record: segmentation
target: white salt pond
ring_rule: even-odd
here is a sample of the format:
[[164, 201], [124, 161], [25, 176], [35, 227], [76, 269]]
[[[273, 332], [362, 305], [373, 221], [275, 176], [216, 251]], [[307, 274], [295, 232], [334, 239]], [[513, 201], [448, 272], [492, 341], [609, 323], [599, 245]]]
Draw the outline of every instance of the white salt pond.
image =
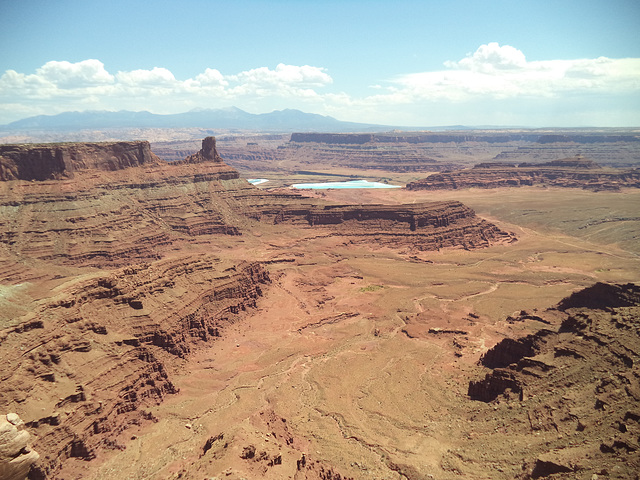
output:
[[352, 180], [354, 181], [334, 182], [293, 184], [291, 188], [300, 189], [351, 189], [374, 188], [401, 188], [401, 186], [391, 185], [378, 182], [370, 182], [366, 180]]
[[268, 180], [266, 179], [247, 179], [248, 182], [253, 185], [259, 185], [268, 182]]

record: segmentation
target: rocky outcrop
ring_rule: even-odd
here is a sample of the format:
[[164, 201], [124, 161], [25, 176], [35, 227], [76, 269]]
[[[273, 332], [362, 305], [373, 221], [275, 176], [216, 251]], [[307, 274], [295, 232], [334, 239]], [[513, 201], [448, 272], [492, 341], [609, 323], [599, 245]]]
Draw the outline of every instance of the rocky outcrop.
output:
[[588, 308], [594, 310], [608, 310], [621, 307], [630, 307], [638, 304], [640, 297], [640, 286], [631, 283], [622, 285], [609, 284], [598, 282], [592, 286], [574, 293], [560, 302], [557, 307], [559, 310], [566, 311], [572, 308]]
[[[529, 434], [539, 435], [549, 432], [561, 439], [570, 435], [571, 442], [555, 441], [553, 447], [541, 445], [531, 449], [522, 478], [539, 478], [558, 473], [564, 473], [563, 478], [584, 478], [588, 473], [615, 472], [616, 478], [632, 478], [640, 468], [640, 443], [640, 413], [637, 408], [640, 400], [640, 287], [634, 284], [614, 285], [600, 283], [575, 293], [541, 315], [551, 324], [560, 324], [557, 328], [541, 330], [535, 334], [517, 339], [504, 339], [487, 352], [479, 362], [490, 370], [483, 379], [469, 382], [468, 395], [475, 400], [512, 405], [497, 421], [509, 424], [528, 426]], [[515, 428], [510, 433], [523, 435], [528, 433]]]
[[189, 164], [207, 162], [212, 162], [221, 163], [222, 159], [217, 151], [216, 145], [216, 141], [215, 137], [206, 137], [202, 142], [202, 148], [198, 152], [194, 154], [189, 156], [183, 160], [183, 163]]
[[156, 155], [151, 152], [149, 143], [145, 141], [133, 142], [75, 143], [30, 145], [0, 145], [0, 181], [16, 180], [41, 181], [51, 179], [71, 178], [77, 170], [90, 170], [113, 171], [133, 167], [154, 165], [161, 161]]
[[0, 478], [4, 480], [25, 480], [30, 471], [39, 459], [39, 454], [29, 446], [30, 435], [24, 428], [24, 423], [16, 413], [10, 413], [6, 415], [0, 415]]
[[516, 167], [512, 164], [501, 165], [497, 162], [483, 163], [469, 169], [443, 173], [433, 174], [424, 179], [409, 183], [406, 188], [410, 190], [433, 190], [475, 188], [517, 187], [522, 186], [543, 185], [559, 187], [580, 188], [594, 190], [617, 190], [623, 187], [640, 188], [640, 170], [632, 170], [604, 169], [594, 162], [580, 157], [563, 159], [540, 164], [525, 163]]

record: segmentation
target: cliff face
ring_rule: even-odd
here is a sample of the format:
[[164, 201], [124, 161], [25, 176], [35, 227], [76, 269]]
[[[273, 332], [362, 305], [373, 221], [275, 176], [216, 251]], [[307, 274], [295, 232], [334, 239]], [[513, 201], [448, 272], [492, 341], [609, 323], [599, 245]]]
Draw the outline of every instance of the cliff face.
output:
[[367, 134], [339, 134], [317, 133], [292, 133], [291, 142], [346, 143], [360, 144], [369, 142], [390, 143], [451, 143], [474, 142], [500, 143], [515, 142], [533, 142], [543, 144], [571, 142], [581, 144], [625, 142], [640, 142], [640, 137], [632, 133], [625, 135], [612, 134], [608, 135], [598, 134], [581, 134], [575, 133], [555, 135], [542, 133], [534, 131], [526, 132], [514, 132], [476, 131], [470, 132], [455, 131], [446, 133], [432, 132], [421, 132], [413, 133], [403, 132], [399, 134], [389, 133]]
[[[468, 388], [470, 398], [485, 402], [506, 403], [517, 408], [509, 407], [503, 417], [485, 421], [495, 421], [514, 426], [509, 430], [511, 435], [536, 433], [544, 435], [548, 432], [561, 438], [570, 434], [572, 447], [549, 447], [545, 450], [530, 451], [523, 478], [537, 478], [561, 472], [568, 478], [579, 478], [580, 470], [616, 471], [616, 478], [632, 478], [640, 467], [638, 438], [640, 434], [640, 333], [637, 327], [640, 316], [640, 287], [634, 284], [612, 285], [599, 283], [572, 295], [539, 317], [551, 326], [526, 337], [500, 341], [481, 358], [481, 364], [490, 369], [484, 379], [471, 381]], [[523, 311], [520, 317], [531, 318]]]
[[553, 161], [541, 164], [533, 164], [527, 163], [516, 166], [512, 164], [483, 163], [469, 169], [443, 173], [433, 174], [424, 179], [409, 183], [406, 188], [410, 190], [436, 190], [470, 188], [490, 188], [540, 185], [597, 190], [616, 190], [622, 187], [640, 188], [640, 170], [603, 169], [593, 161], [581, 158], [572, 158]]
[[0, 181], [15, 180], [41, 180], [68, 178], [73, 176], [75, 171], [91, 169], [105, 171], [114, 171], [137, 166], [158, 164], [161, 160], [151, 152], [149, 143], [145, 141], [129, 142], [81, 143], [37, 145], [0, 145]]
[[[6, 181], [0, 184], [0, 246], [5, 254], [0, 263], [0, 279], [18, 281], [37, 274], [38, 267], [20, 274], [14, 266], [41, 262], [72, 266], [115, 267], [134, 262], [156, 260], [179, 244], [197, 242], [209, 235], [238, 235], [242, 219], [241, 208], [234, 206], [238, 199], [259, 195], [258, 191], [241, 179], [235, 170], [216, 160], [197, 163], [169, 164], [146, 154], [139, 157], [130, 157], [128, 153], [104, 166], [117, 165], [122, 168], [112, 170], [76, 169], [74, 178], [34, 182]], [[84, 153], [79, 158], [85, 166], [110, 157], [112, 146], [91, 157], [86, 152], [96, 152], [92, 144], [86, 147], [74, 146], [75, 151]], [[146, 152], [147, 142], [134, 142], [127, 147], [117, 146], [126, 152]], [[22, 146], [24, 158], [32, 158], [44, 151], [53, 152], [57, 147], [46, 149], [35, 145], [33, 155]], [[123, 169], [135, 160], [143, 163]]]

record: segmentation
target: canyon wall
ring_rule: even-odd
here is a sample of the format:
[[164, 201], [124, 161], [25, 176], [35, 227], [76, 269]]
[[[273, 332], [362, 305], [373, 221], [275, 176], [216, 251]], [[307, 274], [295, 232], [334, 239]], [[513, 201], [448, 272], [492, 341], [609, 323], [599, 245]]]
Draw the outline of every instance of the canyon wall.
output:
[[13, 165], [31, 165], [30, 159], [39, 158], [43, 162], [38, 171], [18, 168], [0, 181], [0, 373], [0, 412], [17, 412], [34, 435], [34, 449], [41, 455], [31, 478], [70, 478], [72, 459], [91, 460], [105, 452], [124, 449], [137, 430], [156, 422], [152, 408], [177, 392], [171, 373], [184, 366], [191, 356], [226, 334], [228, 328], [252, 309], [271, 283], [265, 264], [257, 262], [252, 246], [265, 244], [263, 235], [277, 233], [284, 240], [343, 236], [345, 242], [405, 249], [478, 248], [515, 240], [514, 236], [477, 217], [473, 211], [459, 202], [401, 205], [334, 205], [290, 191], [266, 192], [252, 186], [219, 158], [214, 138], [204, 139], [202, 149], [182, 161], [167, 163], [147, 153], [148, 143], [82, 145], [17, 147]]
[[386, 245], [401, 245], [419, 250], [435, 250], [448, 247], [459, 247], [469, 249], [486, 247], [493, 244], [516, 241], [515, 236], [476, 216], [474, 211], [458, 201], [397, 205], [301, 205], [272, 208], [266, 207], [253, 214], [261, 220], [282, 224], [302, 225], [320, 232], [324, 231], [326, 235], [342, 235], [350, 238], [352, 242], [363, 242]]

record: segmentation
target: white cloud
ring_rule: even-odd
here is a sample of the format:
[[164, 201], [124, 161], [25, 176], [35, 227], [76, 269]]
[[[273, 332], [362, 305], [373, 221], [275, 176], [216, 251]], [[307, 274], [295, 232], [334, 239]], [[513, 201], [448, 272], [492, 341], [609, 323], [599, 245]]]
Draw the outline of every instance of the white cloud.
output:
[[151, 70], [143, 70], [141, 69], [128, 72], [117, 72], [116, 77], [119, 84], [129, 86], [139, 86], [143, 87], [150, 86], [172, 86], [177, 83], [175, 77], [168, 69], [164, 68], [155, 67]]
[[202, 73], [196, 76], [194, 84], [196, 85], [211, 86], [227, 86], [229, 82], [225, 79], [223, 75], [216, 69], [207, 68], [204, 73]]
[[[63, 61], [49, 61], [30, 75], [8, 69], [0, 78], [0, 124], [23, 118], [26, 114], [52, 114], [75, 109], [148, 110], [158, 113], [175, 113], [198, 107], [236, 106], [256, 111], [272, 109], [295, 108], [332, 115], [345, 120], [403, 125], [432, 125], [447, 123], [470, 123], [464, 118], [473, 118], [475, 123], [502, 123], [500, 118], [524, 125], [529, 124], [526, 113], [535, 107], [539, 118], [544, 118], [545, 108], [554, 114], [548, 118], [556, 120], [558, 112], [568, 118], [579, 118], [580, 112], [594, 116], [594, 98], [603, 106], [611, 105], [607, 118], [615, 118], [615, 112], [624, 110], [625, 120], [636, 117], [635, 123], [640, 124], [640, 115], [637, 111], [640, 91], [640, 58], [615, 59], [604, 57], [588, 59], [528, 61], [524, 53], [513, 46], [487, 43], [460, 60], [444, 62], [442, 69], [399, 75], [370, 86], [372, 95], [350, 95], [335, 88], [328, 90], [334, 81], [325, 68], [306, 65], [277, 64], [275, 68], [260, 67], [226, 75], [214, 68], [207, 68], [192, 78], [178, 79], [168, 68], [158, 67], [110, 73], [99, 60], [91, 59], [74, 63]], [[599, 125], [596, 117], [590, 124]]]
[[475, 52], [458, 61], [445, 61], [445, 70], [402, 75], [392, 80], [387, 94], [391, 100], [396, 99], [400, 91], [407, 102], [430, 100], [466, 101], [483, 97], [501, 99], [523, 97], [556, 98], [570, 93], [579, 95], [628, 93], [640, 91], [640, 58], [614, 59], [600, 57], [595, 59], [528, 61], [520, 50], [508, 45], [501, 46], [495, 43], [480, 46]]
[[501, 46], [497, 43], [493, 42], [488, 44], [480, 46], [475, 53], [457, 62], [446, 61], [444, 65], [450, 68], [460, 68], [474, 71], [489, 72], [496, 70], [507, 70], [521, 68], [526, 65], [525, 55], [520, 50], [508, 45]]
[[302, 66], [298, 66], [278, 64], [275, 70], [264, 67], [254, 69], [230, 76], [230, 79], [243, 85], [259, 85], [263, 87], [270, 86], [274, 87], [291, 86], [321, 87], [332, 83], [332, 78], [321, 68], [306, 65]]
[[[5, 101], [34, 103], [38, 101], [51, 113], [83, 107], [90, 103], [96, 108], [116, 109], [133, 108], [164, 110], [160, 105], [164, 99], [171, 98], [171, 107], [177, 108], [186, 103], [196, 105], [217, 100], [231, 101], [257, 97], [313, 99], [318, 97], [316, 90], [332, 83], [332, 78], [324, 69], [307, 65], [299, 66], [280, 64], [274, 69], [262, 67], [230, 75], [224, 75], [217, 69], [208, 68], [193, 78], [178, 80], [170, 70], [162, 67], [155, 67], [149, 70], [141, 69], [129, 71], [120, 71], [113, 75], [108, 72], [100, 61], [91, 59], [75, 63], [52, 61], [37, 69], [35, 74], [24, 74], [8, 69], [0, 78], [0, 101]], [[64, 103], [55, 108], [56, 99], [64, 99]]]
[[71, 63], [66, 61], [51, 61], [36, 70], [36, 76], [60, 88], [70, 89], [74, 88], [114, 83], [114, 77], [105, 70], [102, 62], [94, 59], [90, 59], [75, 63]]

